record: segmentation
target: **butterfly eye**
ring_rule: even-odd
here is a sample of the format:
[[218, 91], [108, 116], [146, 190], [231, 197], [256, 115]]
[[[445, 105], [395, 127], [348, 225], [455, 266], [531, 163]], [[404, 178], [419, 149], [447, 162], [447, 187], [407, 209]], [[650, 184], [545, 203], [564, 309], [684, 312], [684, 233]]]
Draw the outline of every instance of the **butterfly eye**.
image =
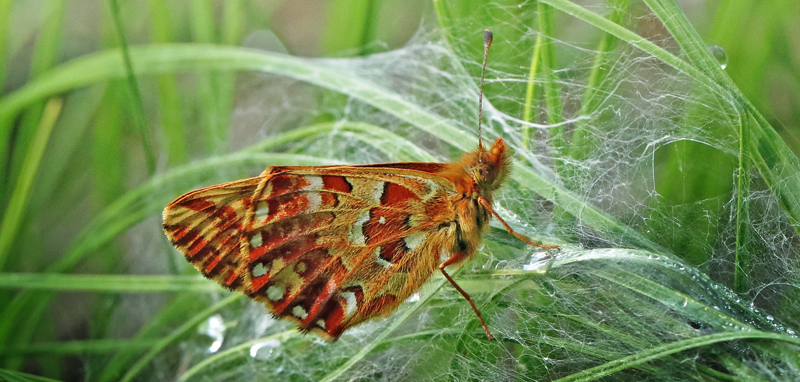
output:
[[488, 180], [487, 179], [490, 174], [490, 173], [489, 169], [487, 165], [482, 165], [478, 168], [478, 172], [480, 179], [484, 180]]

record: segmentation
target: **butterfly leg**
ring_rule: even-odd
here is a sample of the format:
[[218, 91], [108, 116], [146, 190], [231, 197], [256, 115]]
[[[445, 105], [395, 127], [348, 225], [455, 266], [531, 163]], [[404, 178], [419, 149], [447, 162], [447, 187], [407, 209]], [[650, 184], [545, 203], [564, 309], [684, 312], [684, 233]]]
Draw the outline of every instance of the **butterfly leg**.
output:
[[489, 202], [482, 196], [478, 197], [478, 201], [485, 209], [493, 214], [507, 230], [507, 231], [527, 244], [542, 248], [543, 249], [559, 249], [559, 246], [553, 246], [545, 245], [538, 243], [532, 241], [526, 237], [514, 231], [499, 215], [493, 208]]
[[477, 316], [489, 340], [494, 340], [494, 338], [490, 332], [481, 315], [479, 311], [469, 295], [457, 284], [445, 270], [446, 266], [460, 262], [464, 259], [464, 252], [458, 252], [439, 265], [439, 269], [445, 277], [462, 295], [470, 304]]

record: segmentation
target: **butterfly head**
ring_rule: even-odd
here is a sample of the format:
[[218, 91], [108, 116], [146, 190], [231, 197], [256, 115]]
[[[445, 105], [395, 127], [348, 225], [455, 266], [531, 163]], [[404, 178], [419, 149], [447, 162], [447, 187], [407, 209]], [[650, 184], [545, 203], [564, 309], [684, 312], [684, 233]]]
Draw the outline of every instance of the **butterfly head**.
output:
[[480, 194], [486, 194], [494, 191], [501, 187], [511, 170], [511, 152], [502, 139], [498, 138], [488, 150], [483, 145], [479, 145], [478, 149], [473, 153], [474, 157], [469, 161], [470, 163], [468, 170], [476, 185]]

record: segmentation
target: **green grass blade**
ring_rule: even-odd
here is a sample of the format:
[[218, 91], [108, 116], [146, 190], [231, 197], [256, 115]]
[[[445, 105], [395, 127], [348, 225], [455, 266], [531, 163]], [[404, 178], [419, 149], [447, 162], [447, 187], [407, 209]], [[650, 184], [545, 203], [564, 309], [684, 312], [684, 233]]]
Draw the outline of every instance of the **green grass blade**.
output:
[[555, 21], [552, 8], [543, 2], [539, 2], [537, 11], [540, 33], [544, 35], [544, 41], [541, 47], [541, 70], [544, 80], [544, 90], [547, 114], [547, 124], [552, 125], [550, 129], [550, 133], [552, 140], [552, 148], [558, 151], [566, 150], [566, 140], [564, 136], [564, 128], [561, 124], [564, 122], [563, 114], [562, 96], [560, 88], [561, 84], [555, 71], [557, 64], [556, 51], [554, 42], [550, 40], [555, 34]]
[[[598, 95], [606, 94], [611, 91], [614, 83], [608, 80], [610, 61], [616, 59], [611, 53], [619, 44], [619, 40], [610, 33], [604, 32], [597, 47], [595, 56], [582, 98], [579, 116], [587, 116], [597, 111], [599, 104], [603, 97]], [[590, 149], [591, 143], [586, 141], [588, 126], [586, 120], [577, 120], [570, 144], [569, 156], [574, 159], [584, 159], [586, 151]], [[631, 0], [614, 0], [612, 4], [614, 9], [608, 17], [608, 21], [621, 25], [629, 11]]]
[[135, 363], [120, 380], [120, 382], [127, 382], [133, 380], [144, 368], [150, 361], [168, 346], [186, 335], [189, 331], [193, 329], [203, 321], [215, 313], [233, 302], [243, 298], [243, 296], [236, 294], [229, 296], [199, 313], [193, 316], [185, 323], [171, 332], [170, 334], [163, 338]]
[[365, 21], [373, 0], [335, 0], [327, 4], [328, 10], [326, 17], [326, 29], [321, 36], [319, 50], [326, 56], [347, 54], [348, 52], [352, 54], [358, 54], [364, 40], [369, 32], [365, 29], [368, 25]]
[[[166, 328], [176, 327], [184, 323], [198, 311], [205, 309], [209, 305], [205, 299], [199, 299], [196, 293], [178, 296], [148, 319], [131, 338], [131, 342], [153, 341], [158, 344], [162, 339]], [[119, 348], [113, 355], [109, 361], [102, 364], [102, 370], [94, 380], [100, 382], [118, 382], [122, 375], [141, 357], [142, 349], [132, 346]]]
[[626, 28], [596, 14], [568, 0], [541, 0], [541, 1], [602, 30], [616, 37], [622, 41], [644, 52], [649, 54], [676, 69], [688, 75], [711, 91], [724, 96], [728, 94], [726, 90], [722, 88], [702, 71], [684, 61], [660, 47]]
[[203, 292], [218, 291], [219, 287], [197, 276], [155, 275], [150, 276], [134, 275], [90, 275], [56, 274], [8, 273], [0, 273], [0, 289], [21, 289], [29, 291], [60, 291], [110, 293], [147, 293], [170, 292]]
[[73, 355], [85, 355], [94, 354], [103, 355], [123, 349], [143, 350], [153, 347], [158, 341], [153, 339], [143, 340], [127, 340], [106, 339], [102, 340], [89, 340], [81, 341], [34, 343], [22, 348], [4, 349], [0, 350], [0, 356], [17, 355], [58, 355], [62, 356]]
[[750, 145], [750, 131], [749, 127], [751, 123], [751, 119], [746, 119], [740, 123], [739, 130], [739, 161], [736, 175], [736, 242], [734, 280], [733, 288], [736, 293], [746, 293], [750, 288], [749, 276], [748, 275], [753, 266], [748, 247], [750, 229], [751, 229], [749, 196], [752, 191], [750, 185], [751, 175], [751, 157], [748, 152]]
[[20, 372], [11, 370], [4, 369], [0, 369], [0, 379], [6, 382], [59, 382], [58, 380], [42, 377]]
[[145, 115], [144, 104], [138, 82], [135, 76], [129, 48], [118, 4], [118, 0], [109, 0], [110, 8], [120, 45], [125, 69], [125, 77], [133, 102], [134, 110], [131, 114], [134, 125], [137, 129], [140, 135], [143, 148], [148, 169], [148, 173], [153, 174], [155, 171], [155, 160], [154, 145], [148, 128], [147, 128]]
[[[7, 198], [11, 191], [9, 187], [18, 177], [32, 140], [37, 131], [36, 127], [40, 122], [43, 116], [46, 99], [42, 99], [33, 104], [25, 111], [20, 119], [13, 141], [3, 142], [2, 127], [0, 127], [0, 142], [7, 143], [0, 151], [8, 154], [0, 155], [0, 206], [8, 202]], [[61, 37], [64, 17], [63, 12], [66, 3], [62, 0], [51, 1], [51, 6], [43, 7], [44, 21], [36, 41], [29, 69], [29, 77], [35, 78], [48, 71], [56, 64], [61, 52]], [[6, 135], [5, 139], [11, 138]]]
[[796, 346], [800, 345], [800, 340], [786, 335], [758, 332], [730, 332], [728, 333], [718, 333], [665, 344], [652, 349], [597, 366], [557, 380], [561, 382], [578, 381], [593, 381], [622, 370], [670, 355], [695, 348], [712, 345], [718, 343], [728, 341], [750, 339], [766, 339], [785, 342]]
[[189, 380], [193, 377], [209, 369], [213, 370], [216, 365], [223, 363], [230, 359], [235, 359], [244, 356], [249, 353], [251, 347], [259, 343], [270, 340], [277, 340], [282, 341], [290, 337], [298, 334], [297, 330], [289, 330], [272, 335], [251, 340], [232, 347], [206, 358], [202, 361], [192, 366], [178, 378], [177, 382], [185, 382]]
[[[9, 35], [10, 37], [9, 23], [11, 12], [11, 0], [0, 0], [0, 90], [3, 89], [6, 78], [6, 69], [10, 55], [8, 51]], [[0, 147], [6, 147], [6, 142], [0, 142]]]
[[9, 256], [10, 251], [23, 220], [25, 211], [32, 186], [53, 127], [60, 113], [63, 102], [59, 99], [52, 99], [46, 106], [40, 123], [22, 164], [19, 177], [12, 192], [8, 206], [3, 215], [2, 223], [0, 223], [0, 270], [2, 270]]
[[[536, 39], [531, 59], [530, 67], [527, 80], [526, 93], [524, 104], [523, 117], [523, 121], [530, 123], [533, 113], [533, 107], [536, 76], [541, 58], [542, 45], [544, 44], [544, 38], [542, 33], [539, 33]], [[526, 125], [522, 133], [522, 145], [527, 148], [530, 147], [530, 127]]]
[[[186, 139], [181, 105], [179, 99], [178, 82], [174, 74], [160, 74], [158, 78], [158, 114], [160, 121], [160, 126], [164, 136], [164, 148], [166, 152], [167, 160], [170, 165], [178, 165], [188, 162], [188, 154], [185, 142]], [[152, 31], [154, 42], [159, 43], [166, 43], [173, 42], [172, 32], [170, 28], [170, 15], [167, 3], [159, 0], [150, 0], [148, 3], [152, 17]]]

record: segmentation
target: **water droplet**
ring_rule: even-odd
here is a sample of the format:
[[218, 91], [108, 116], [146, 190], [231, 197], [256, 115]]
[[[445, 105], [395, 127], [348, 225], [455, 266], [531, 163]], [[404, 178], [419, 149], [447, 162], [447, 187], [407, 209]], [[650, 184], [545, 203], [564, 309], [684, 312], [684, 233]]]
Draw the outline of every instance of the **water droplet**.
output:
[[250, 347], [250, 356], [256, 359], [261, 360], [268, 360], [276, 358], [280, 355], [280, 350], [281, 342], [276, 339], [266, 339], [266, 340], [259, 342], [255, 344]]
[[538, 253], [540, 254], [533, 254], [529, 263], [522, 266], [525, 271], [536, 271], [542, 274], [546, 273], [552, 265], [554, 261], [554, 258], [548, 254]]
[[716, 45], [712, 45], [708, 47], [708, 48], [712, 55], [716, 59], [722, 70], [726, 69], [728, 61], [728, 57], [727, 53], [723, 47]]
[[198, 327], [198, 332], [207, 336], [214, 340], [207, 350], [211, 353], [215, 353], [220, 349], [224, 340], [224, 332], [226, 328], [224, 321], [220, 315], [213, 315]]

